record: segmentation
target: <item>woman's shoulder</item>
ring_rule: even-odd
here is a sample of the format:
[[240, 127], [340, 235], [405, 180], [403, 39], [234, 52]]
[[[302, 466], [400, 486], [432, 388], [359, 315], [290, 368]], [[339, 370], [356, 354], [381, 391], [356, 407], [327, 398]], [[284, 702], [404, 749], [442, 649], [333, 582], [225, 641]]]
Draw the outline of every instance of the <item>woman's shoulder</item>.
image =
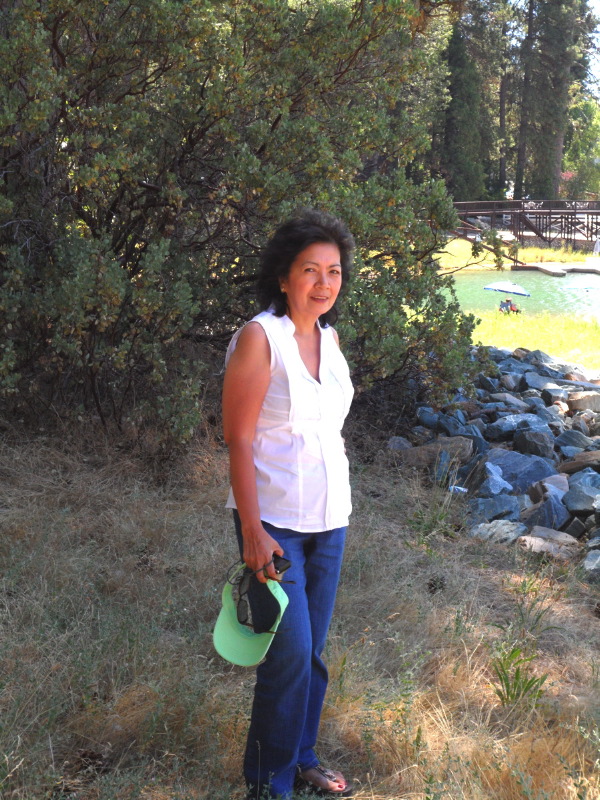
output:
[[332, 340], [339, 349], [339, 337], [337, 332], [332, 326], [328, 325], [327, 326], [321, 327], [322, 336], [326, 339]]
[[270, 361], [270, 351], [269, 338], [264, 327], [259, 319], [260, 315], [258, 315], [237, 330], [230, 342], [227, 350], [225, 362], [227, 366], [235, 351], [238, 356], [247, 357], [250, 355], [259, 357], [266, 355]]
[[240, 346], [257, 344], [267, 342], [268, 338], [263, 325], [256, 319], [252, 319], [247, 323], [238, 331], [236, 341], [238, 347]]

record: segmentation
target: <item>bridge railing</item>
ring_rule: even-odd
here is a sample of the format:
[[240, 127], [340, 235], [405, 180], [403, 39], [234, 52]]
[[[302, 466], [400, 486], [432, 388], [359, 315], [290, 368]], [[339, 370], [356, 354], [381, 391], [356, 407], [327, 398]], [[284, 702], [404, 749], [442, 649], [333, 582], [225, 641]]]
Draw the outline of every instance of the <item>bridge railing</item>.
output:
[[587, 247], [600, 236], [600, 200], [505, 200], [503, 201], [470, 201], [456, 202], [454, 206], [463, 225], [475, 222], [476, 226], [506, 229], [523, 244], [525, 240], [533, 237], [550, 245], [553, 243]]
[[472, 213], [476, 212], [481, 213], [508, 213], [512, 211], [534, 211], [538, 210], [555, 211], [600, 211], [600, 200], [564, 200], [525, 200], [469, 201], [455, 202], [454, 206], [459, 214]]

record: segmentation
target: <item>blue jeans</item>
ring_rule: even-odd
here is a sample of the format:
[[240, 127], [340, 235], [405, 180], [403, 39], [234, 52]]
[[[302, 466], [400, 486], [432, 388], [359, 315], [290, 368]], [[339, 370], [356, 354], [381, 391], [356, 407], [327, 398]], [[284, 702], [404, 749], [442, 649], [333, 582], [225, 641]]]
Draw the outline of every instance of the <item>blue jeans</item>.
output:
[[[249, 789], [248, 799], [290, 798], [298, 767], [302, 772], [320, 763], [314, 751], [328, 679], [327, 669], [321, 658], [334, 606], [345, 541], [346, 527], [318, 533], [304, 533], [279, 528], [263, 522], [264, 528], [281, 546], [292, 565], [283, 576], [284, 580], [296, 583], [281, 583], [289, 598], [289, 603], [265, 660], [257, 667], [255, 693], [244, 761], [244, 776]], [[263, 621], [268, 626], [272, 610], [267, 600], [273, 597], [263, 584], [253, 580], [249, 595], [254, 622], [263, 614]], [[242, 553], [242, 540], [238, 513], [233, 511], [239, 547]]]

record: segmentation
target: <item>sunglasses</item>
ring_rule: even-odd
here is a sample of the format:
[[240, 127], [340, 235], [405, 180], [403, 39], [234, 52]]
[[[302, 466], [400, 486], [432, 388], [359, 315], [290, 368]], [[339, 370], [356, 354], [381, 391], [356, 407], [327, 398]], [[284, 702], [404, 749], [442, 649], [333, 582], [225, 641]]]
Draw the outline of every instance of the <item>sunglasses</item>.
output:
[[[291, 565], [290, 561], [279, 556], [274, 556], [272, 560], [261, 569], [254, 571], [238, 562], [230, 567], [228, 571], [227, 580], [233, 587], [232, 595], [236, 606], [236, 611], [238, 623], [254, 629], [251, 613], [250, 604], [247, 597], [248, 592], [252, 578], [259, 572], [263, 572], [270, 563], [274, 563], [277, 572], [281, 574], [287, 570]], [[295, 581], [286, 581], [280, 580], [281, 583], [295, 583]]]
[[234, 586], [234, 590], [237, 595], [236, 609], [237, 613], [237, 619], [240, 624], [253, 628], [250, 610], [250, 606], [247, 598], [247, 594], [250, 586], [250, 581], [254, 574], [254, 572], [246, 567], [240, 575], [239, 580]]

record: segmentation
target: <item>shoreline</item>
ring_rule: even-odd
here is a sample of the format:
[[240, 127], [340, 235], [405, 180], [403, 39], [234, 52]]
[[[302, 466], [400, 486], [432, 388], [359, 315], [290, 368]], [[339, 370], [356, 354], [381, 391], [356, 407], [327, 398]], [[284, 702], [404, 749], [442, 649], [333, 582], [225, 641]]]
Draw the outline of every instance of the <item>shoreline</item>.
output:
[[591, 274], [600, 275], [600, 256], [587, 256], [585, 262], [579, 262], [543, 261], [517, 265], [508, 264], [499, 271], [492, 261], [484, 263], [453, 267], [438, 270], [440, 275], [454, 274], [458, 272], [477, 272], [484, 271], [499, 272], [538, 271], [553, 277], [563, 277], [569, 273]]
[[600, 265], [596, 265], [580, 262], [570, 264], [561, 262], [539, 262], [532, 264], [511, 266], [509, 271], [521, 271], [536, 270], [554, 277], [563, 277], [568, 273], [591, 274], [600, 275]]

